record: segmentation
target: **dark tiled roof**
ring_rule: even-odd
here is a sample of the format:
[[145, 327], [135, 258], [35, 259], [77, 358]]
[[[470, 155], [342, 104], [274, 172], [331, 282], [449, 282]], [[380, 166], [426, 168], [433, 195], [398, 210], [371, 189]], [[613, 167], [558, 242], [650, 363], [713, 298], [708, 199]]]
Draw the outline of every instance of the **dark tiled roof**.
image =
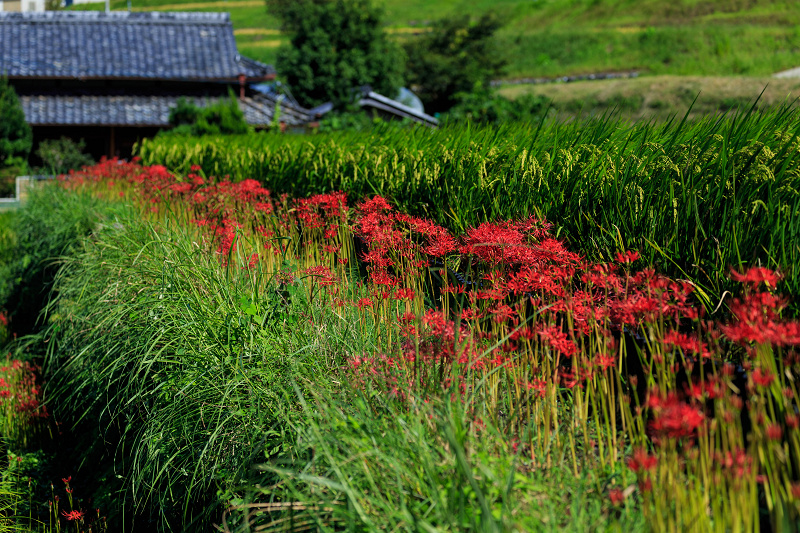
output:
[[304, 125], [314, 121], [316, 118], [312, 112], [295, 104], [287, 99], [273, 94], [254, 94], [250, 101], [255, 105], [268, 108], [272, 110], [279, 104], [281, 112], [278, 120], [284, 122], [289, 126]]
[[11, 77], [49, 78], [128, 78], [174, 80], [236, 80], [241, 73], [251, 78], [264, 78], [275, 74], [272, 68], [238, 54], [228, 13], [102, 12], [61, 12], [0, 13], [0, 71]]
[[408, 119], [432, 127], [437, 127], [439, 122], [436, 118], [425, 113], [418, 111], [395, 100], [386, 97], [372, 91], [367, 91], [363, 96], [358, 103], [360, 107], [374, 108], [395, 116]]
[[[71, 96], [49, 95], [24, 95], [20, 98], [28, 123], [39, 126], [46, 125], [153, 126], [167, 127], [170, 109], [175, 106], [179, 97], [175, 96]], [[275, 105], [266, 98], [237, 100], [248, 124], [255, 126], [269, 126], [272, 122]], [[282, 106], [281, 120], [291, 126], [307, 124], [312, 119]], [[219, 99], [211, 98], [188, 98], [200, 106], [204, 106]]]

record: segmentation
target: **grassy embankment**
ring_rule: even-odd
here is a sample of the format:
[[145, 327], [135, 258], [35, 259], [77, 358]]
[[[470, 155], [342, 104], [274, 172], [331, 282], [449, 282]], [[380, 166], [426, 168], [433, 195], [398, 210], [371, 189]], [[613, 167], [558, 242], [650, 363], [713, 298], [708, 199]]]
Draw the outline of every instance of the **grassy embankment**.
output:
[[[301, 138], [265, 135], [222, 139], [161, 139], [144, 144], [141, 154], [179, 170], [105, 164], [72, 181], [71, 191], [50, 188], [16, 214], [25, 222], [10, 261], [18, 271], [43, 273], [28, 295], [54, 283], [42, 333], [17, 346], [27, 358], [45, 357], [49, 407], [77, 441], [68, 464], [82, 478], [101, 472], [92, 495], [117, 525], [135, 523], [139, 528], [205, 529], [224, 518], [235, 530], [249, 517], [274, 531], [313, 525], [324, 530], [451, 529], [484, 531], [618, 528], [709, 529], [719, 526], [752, 530], [759, 523], [785, 524], [796, 513], [798, 440], [792, 346], [800, 342], [773, 290], [798, 295], [797, 111], [782, 109], [692, 124], [627, 127], [612, 121], [482, 130], [402, 130]], [[728, 280], [731, 265], [738, 271], [760, 263], [783, 271], [781, 282], [758, 270], [744, 287]], [[650, 264], [690, 283], [637, 273]], [[358, 202], [377, 193], [388, 197], [396, 208]], [[207, 177], [227, 173], [239, 184], [220, 184]], [[339, 189], [349, 196], [327, 194], [304, 202], [303, 197]], [[28, 279], [10, 278], [10, 295]], [[269, 194], [247, 178], [257, 177], [274, 192]], [[402, 213], [425, 215], [435, 223], [406, 218]], [[57, 275], [48, 257], [63, 255]], [[616, 254], [641, 247], [642, 258]], [[746, 407], [734, 392], [748, 390]], [[517, 223], [484, 224], [512, 217]]]

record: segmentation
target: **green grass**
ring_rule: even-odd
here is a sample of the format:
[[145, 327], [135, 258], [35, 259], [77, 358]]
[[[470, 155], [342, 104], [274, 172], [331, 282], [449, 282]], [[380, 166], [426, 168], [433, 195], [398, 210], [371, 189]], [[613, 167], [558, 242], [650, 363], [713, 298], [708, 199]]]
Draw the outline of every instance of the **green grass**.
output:
[[[298, 524], [310, 523], [324, 531], [340, 531], [353, 523], [368, 531], [386, 531], [396, 528], [414, 531], [516, 531], [645, 530], [644, 518], [639, 507], [631, 502], [610, 513], [603, 489], [613, 483], [620, 487], [635, 480], [624, 470], [587, 470], [576, 478], [564, 459], [545, 471], [526, 471], [521, 465], [527, 460], [513, 452], [491, 426], [477, 439], [469, 433], [470, 417], [459, 404], [418, 405], [404, 412], [345, 388], [345, 394], [318, 394], [301, 399], [302, 411], [292, 425], [303, 444], [300, 460], [285, 465], [275, 461], [257, 466], [263, 474], [254, 476], [249, 488], [242, 490], [242, 508], [251, 510], [251, 526], [279, 528], [288, 515]], [[264, 510], [265, 501], [294, 502], [298, 509], [291, 514], [278, 506]], [[243, 509], [228, 512], [231, 520], [243, 532]], [[266, 489], [265, 473], [277, 475], [282, 482]], [[347, 502], [363, 503], [364, 508], [356, 508]]]
[[[774, 2], [763, 0], [743, 3], [736, 0], [662, 2], [658, 0], [635, 1], [621, 0], [515, 0], [466, 2], [462, 1], [410, 2], [387, 0], [383, 2], [386, 10], [385, 25], [394, 30], [398, 39], [408, 39], [436, 19], [456, 13], [478, 15], [491, 9], [496, 11], [508, 22], [499, 36], [509, 54], [507, 77], [556, 76], [603, 71], [636, 70], [654, 74], [691, 75], [740, 75], [763, 76], [797, 65], [797, 51], [800, 47], [800, 10], [795, 2], [785, 0]], [[186, 0], [142, 0], [133, 2], [134, 10], [230, 11], [235, 30], [279, 29], [279, 23], [260, 2], [225, 1], [193, 2]], [[237, 39], [241, 52], [268, 63], [274, 62], [277, 43], [285, 42], [285, 38], [269, 34], [256, 35], [239, 32]], [[112, 0], [112, 9], [127, 9], [126, 0]], [[103, 9], [102, 3], [77, 6], [72, 9]]]
[[795, 109], [786, 107], [747, 111], [685, 123], [678, 117], [664, 124], [644, 123], [630, 124], [607, 117], [571, 122], [489, 128], [444, 128], [437, 131], [388, 128], [381, 131], [305, 137], [254, 135], [249, 137], [188, 139], [164, 137], [144, 142], [139, 150], [146, 163], [158, 163], [180, 172], [189, 172], [189, 165], [200, 164], [207, 175], [258, 179], [274, 192], [304, 195], [342, 189], [355, 199], [376, 193], [387, 196], [406, 212], [430, 218], [458, 232], [485, 221], [537, 214], [554, 223], [557, 235], [592, 260], [608, 260], [619, 250], [636, 249], [661, 271], [694, 281], [705, 293], [705, 303], [712, 311], [728, 286], [728, 270], [758, 263], [787, 273], [790, 295], [800, 297], [800, 250], [796, 245], [800, 236], [800, 186], [797, 180], [797, 139], [800, 117]]
[[[160, 528], [177, 530], [199, 518], [207, 525], [211, 513], [221, 512], [214, 493], [220, 481], [242, 479], [254, 455], [290, 440], [276, 422], [281, 411], [292, 408], [280, 391], [295, 375], [324, 374], [324, 360], [319, 353], [305, 348], [312, 340], [304, 330], [288, 335], [271, 335], [280, 322], [263, 329], [243, 320], [240, 298], [260, 298], [247, 271], [221, 270], [214, 254], [198, 253], [196, 237], [166, 220], [157, 228], [142, 222], [139, 213], [124, 210], [109, 218], [104, 218], [82, 250], [65, 258], [56, 285], [57, 297], [48, 315], [48, 374], [52, 408], [72, 430], [103, 427], [112, 447], [117, 445], [112, 435], [118, 435], [121, 452], [111, 463], [127, 476], [114, 499], [113, 520], [118, 526], [132, 510], [161, 524]], [[89, 458], [108, 445], [92, 437], [83, 452]], [[98, 487], [96, 497], [109, 488]], [[56, 197], [71, 195], [54, 191]]]
[[57, 267], [52, 260], [66, 253], [78, 243], [78, 239], [91, 231], [96, 218], [95, 210], [88, 207], [95, 203], [89, 200], [77, 200], [73, 197], [61, 197], [45, 198], [38, 194], [29, 208], [19, 208], [12, 212], [0, 213], [0, 285], [0, 309], [4, 308], [9, 313], [16, 333], [21, 336], [34, 332], [38, 326], [38, 316], [48, 298]]
[[787, 102], [795, 105], [800, 94], [800, 80], [733, 76], [724, 77], [674, 76], [663, 75], [623, 79], [584, 81], [535, 85], [504, 85], [498, 90], [501, 95], [513, 99], [527, 94], [543, 97], [551, 101], [555, 115], [568, 120], [577, 116], [597, 116], [615, 111], [622, 117], [631, 121], [644, 120], [654, 120], [665, 121], [675, 115], [683, 116], [688, 110], [690, 119], [697, 119], [720, 112], [747, 109], [757, 100], [759, 107], [777, 106]]

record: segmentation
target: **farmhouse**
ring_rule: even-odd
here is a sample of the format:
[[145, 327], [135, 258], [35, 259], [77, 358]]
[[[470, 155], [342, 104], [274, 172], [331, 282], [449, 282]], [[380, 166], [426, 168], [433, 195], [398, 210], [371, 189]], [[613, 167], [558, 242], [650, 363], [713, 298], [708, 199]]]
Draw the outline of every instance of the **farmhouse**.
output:
[[41, 140], [65, 136], [86, 141], [88, 151], [95, 156], [128, 156], [137, 139], [151, 136], [168, 126], [169, 111], [181, 96], [203, 106], [234, 93], [248, 123], [258, 128], [271, 126], [276, 104], [281, 106], [280, 121], [289, 126], [301, 126], [313, 120], [312, 114], [290, 102], [262, 95], [253, 89], [253, 85], [274, 79], [276, 73], [272, 67], [240, 55], [237, 50], [231, 22], [228, 13], [88, 12], [0, 12], [0, 75], [5, 74], [20, 97], [27, 120], [33, 128], [35, 147]]

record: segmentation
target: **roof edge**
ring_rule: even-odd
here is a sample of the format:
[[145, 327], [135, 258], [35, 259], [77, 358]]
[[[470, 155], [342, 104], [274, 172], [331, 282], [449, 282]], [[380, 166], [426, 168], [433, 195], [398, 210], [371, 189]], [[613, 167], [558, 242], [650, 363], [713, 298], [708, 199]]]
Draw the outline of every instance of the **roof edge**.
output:
[[150, 24], [184, 24], [198, 23], [209, 24], [213, 23], [224, 24], [231, 24], [229, 12], [164, 12], [160, 11], [140, 12], [116, 11], [107, 12], [99, 11], [46, 11], [44, 12], [0, 12], [0, 24], [7, 23], [89, 23], [118, 22]]

